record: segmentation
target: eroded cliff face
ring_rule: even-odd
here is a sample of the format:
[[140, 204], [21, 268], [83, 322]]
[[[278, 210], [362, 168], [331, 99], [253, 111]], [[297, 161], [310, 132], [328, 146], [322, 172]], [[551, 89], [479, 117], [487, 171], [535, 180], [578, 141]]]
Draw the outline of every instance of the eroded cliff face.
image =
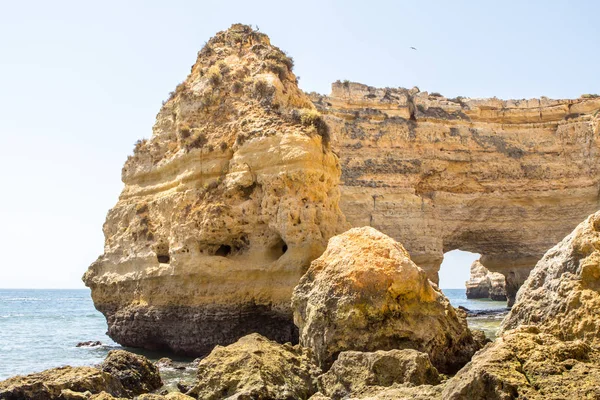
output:
[[332, 147], [340, 157], [342, 166], [341, 208], [352, 226], [372, 226], [403, 243], [414, 261], [425, 270], [434, 282], [438, 281], [438, 272], [444, 253], [456, 249], [480, 253], [483, 266], [506, 276], [509, 304], [513, 301], [517, 290], [540, 257], [588, 215], [599, 208], [599, 161], [600, 99], [553, 100], [547, 99], [515, 100], [447, 98], [413, 89], [378, 89], [351, 82], [336, 82], [329, 96], [311, 95], [311, 99], [322, 113], [331, 129]]
[[292, 60], [270, 43], [267, 36], [243, 25], [235, 25], [212, 38], [200, 52], [189, 76], [171, 95], [158, 114], [151, 138], [140, 142], [123, 168], [122, 177], [125, 186], [115, 207], [109, 211], [104, 227], [105, 251], [83, 276], [96, 306], [107, 318], [110, 336], [123, 345], [170, 350], [190, 354], [207, 353], [216, 344], [228, 344], [249, 333], [256, 332], [281, 342], [298, 340], [289, 304], [292, 290], [312, 261], [322, 253], [330, 237], [346, 229], [346, 224], [338, 205], [340, 168], [338, 159], [328, 147], [326, 128], [308, 97], [298, 89]]

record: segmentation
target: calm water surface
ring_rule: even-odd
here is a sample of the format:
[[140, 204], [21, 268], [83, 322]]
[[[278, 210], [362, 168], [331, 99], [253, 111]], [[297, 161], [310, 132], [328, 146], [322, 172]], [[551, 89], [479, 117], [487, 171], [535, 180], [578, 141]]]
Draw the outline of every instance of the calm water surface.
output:
[[[89, 289], [75, 290], [38, 290], [30, 289], [18, 290], [0, 289], [0, 380], [19, 374], [26, 374], [63, 365], [79, 366], [96, 364], [102, 361], [109, 350], [121, 348], [106, 335], [107, 326], [103, 315], [94, 309]], [[463, 289], [445, 289], [443, 291], [455, 307], [462, 306], [472, 310], [495, 309], [506, 308], [506, 303], [487, 300], [467, 300]], [[503, 316], [495, 316], [491, 318], [478, 317], [469, 319], [470, 327], [482, 329], [493, 338]], [[100, 340], [104, 345], [100, 347], [76, 347], [78, 342]], [[164, 371], [167, 379], [181, 376], [181, 372]], [[143, 352], [151, 359], [156, 360], [166, 354]]]

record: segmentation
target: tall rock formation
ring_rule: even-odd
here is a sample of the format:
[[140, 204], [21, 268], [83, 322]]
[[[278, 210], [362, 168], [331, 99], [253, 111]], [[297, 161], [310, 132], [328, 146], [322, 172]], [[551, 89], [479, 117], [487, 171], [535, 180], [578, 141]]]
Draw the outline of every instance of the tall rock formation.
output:
[[475, 260], [470, 267], [470, 279], [466, 283], [466, 296], [468, 299], [489, 298], [498, 301], [506, 301], [505, 278], [502, 274], [490, 272], [481, 264], [479, 260]]
[[210, 351], [215, 344], [228, 344], [249, 333], [257, 332], [281, 342], [297, 340], [290, 304], [292, 290], [312, 261], [324, 251], [328, 238], [346, 229], [345, 220], [338, 206], [340, 169], [338, 157], [329, 149], [327, 128], [307, 96], [297, 88], [297, 80], [292, 71], [293, 61], [270, 42], [267, 36], [243, 25], [234, 25], [210, 39], [201, 51], [186, 80], [177, 87], [158, 113], [151, 138], [139, 142], [123, 168], [122, 177], [125, 186], [115, 207], [109, 211], [104, 227], [105, 251], [90, 267], [83, 279], [91, 289], [95, 305], [107, 318], [109, 335], [123, 345], [198, 354]]
[[487, 269], [506, 275], [509, 300], [513, 300], [517, 290], [544, 252], [564, 237], [578, 222], [599, 208], [600, 158], [600, 99], [552, 100], [545, 98], [529, 100], [467, 99], [463, 98], [447, 99], [436, 93], [429, 94], [416, 89], [379, 89], [345, 81], [334, 83], [330, 96], [311, 95], [312, 100], [324, 114], [331, 131], [333, 148], [340, 155], [342, 167], [342, 211], [353, 226], [370, 225], [403, 243], [416, 263], [427, 271], [431, 280], [438, 282], [437, 274], [444, 253], [456, 249], [482, 254], [481, 262]]

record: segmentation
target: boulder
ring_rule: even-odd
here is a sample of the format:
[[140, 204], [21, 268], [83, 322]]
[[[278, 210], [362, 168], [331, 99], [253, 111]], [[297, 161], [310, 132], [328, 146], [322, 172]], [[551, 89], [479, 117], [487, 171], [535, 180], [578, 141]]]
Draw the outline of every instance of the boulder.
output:
[[295, 289], [292, 300], [294, 311], [294, 320], [299, 329], [301, 345], [312, 349], [320, 366], [327, 370], [340, 352], [348, 350], [368, 351], [400, 349], [413, 349], [427, 353], [436, 367], [444, 373], [454, 372], [467, 363], [478, 348], [466, 323], [466, 313], [457, 312], [438, 288], [429, 281], [425, 273], [411, 261], [408, 253], [401, 245], [389, 237], [370, 227], [352, 229], [331, 239], [324, 254], [314, 261]]
[[240, 339], [235, 343], [225, 347], [218, 346], [205, 358], [198, 365], [198, 383], [196, 387], [186, 394], [205, 400], [230, 399], [279, 399], [283, 400], [295, 398], [304, 399], [309, 397], [317, 391], [316, 378], [321, 372], [311, 361], [310, 351], [301, 347], [288, 344], [281, 345], [257, 334], [250, 334]]
[[161, 368], [173, 368], [174, 366], [173, 362], [170, 358], [164, 357], [163, 357], [154, 363], [154, 365], [160, 369]]
[[47, 370], [25, 376], [16, 376], [0, 382], [0, 399], [5, 400], [48, 400], [61, 399], [65, 397], [74, 398], [77, 393], [81, 394], [87, 392], [91, 394], [97, 394], [104, 392], [117, 397], [124, 395], [126, 390], [118, 379], [110, 374], [91, 367], [73, 367], [67, 366]]
[[576, 227], [573, 232], [546, 253], [533, 270], [517, 294], [517, 301], [501, 326], [501, 331], [506, 331], [522, 325], [536, 325], [544, 332], [553, 334], [563, 340], [582, 339], [589, 343], [598, 343], [600, 336], [600, 267], [600, 212], [596, 212]]
[[441, 379], [437, 370], [433, 367], [427, 354], [412, 350], [406, 349], [398, 350], [368, 352], [346, 351], [341, 353], [327, 373], [319, 376], [318, 381], [320, 393], [333, 399], [343, 399], [374, 387], [387, 387], [397, 384], [405, 383], [415, 385], [437, 385]]
[[547, 399], [600, 399], [600, 352], [580, 340], [570, 341], [561, 341], [553, 335], [541, 333], [537, 327], [525, 326], [506, 333], [474, 356], [472, 361], [446, 383], [442, 395], [443, 400], [468, 400]]
[[470, 270], [470, 279], [466, 283], [466, 296], [468, 299], [489, 298], [498, 301], [506, 301], [505, 276], [499, 273], [491, 272], [482, 265], [478, 259], [472, 263]]
[[158, 368], [144, 356], [138, 355], [122, 350], [114, 350], [109, 352], [107, 358], [98, 366], [101, 370], [119, 379], [126, 392], [129, 396], [133, 396], [153, 391], [161, 387], [162, 383]]
[[102, 342], [98, 341], [87, 341], [83, 342], [79, 342], [76, 346], [77, 347], [98, 347], [103, 345]]

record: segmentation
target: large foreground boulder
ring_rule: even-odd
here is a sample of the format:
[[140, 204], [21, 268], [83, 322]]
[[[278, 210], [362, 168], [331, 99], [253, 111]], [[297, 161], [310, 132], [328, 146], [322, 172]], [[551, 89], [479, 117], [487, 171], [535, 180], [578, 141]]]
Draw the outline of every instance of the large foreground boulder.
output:
[[25, 376], [17, 376], [4, 381], [0, 382], [0, 400], [67, 400], [92, 399], [99, 400], [117, 398], [129, 398], [158, 389], [162, 386], [162, 381], [157, 369], [146, 357], [121, 350], [110, 351], [104, 361], [97, 367], [73, 367], [69, 366], [51, 369]]
[[580, 340], [572, 341], [561, 341], [553, 335], [541, 333], [537, 328], [529, 326], [508, 332], [474, 356], [473, 360], [454, 377], [446, 383], [442, 396], [443, 400], [468, 400], [551, 399], [600, 399], [600, 353]]
[[16, 376], [0, 382], [0, 400], [46, 400], [63, 399], [74, 396], [74, 393], [83, 393], [98, 394], [104, 392], [118, 397], [126, 394], [126, 390], [118, 379], [110, 374], [91, 367], [74, 367], [66, 366], [24, 376]]
[[564, 340], [583, 339], [590, 343], [598, 342], [600, 336], [600, 212], [596, 212], [576, 227], [574, 231], [546, 253], [536, 266], [517, 294], [517, 300], [511, 311], [504, 321], [501, 329], [505, 331], [516, 328], [520, 325], [536, 325], [545, 332], [554, 334]]
[[121, 350], [112, 350], [108, 355], [99, 368], [103, 371], [117, 377], [125, 389], [128, 395], [132, 396], [150, 392], [159, 388], [162, 386], [162, 380], [157, 367], [145, 357]]
[[414, 385], [437, 385], [441, 379], [437, 371], [432, 365], [427, 354], [412, 350], [400, 350], [368, 352], [347, 351], [341, 353], [328, 372], [322, 375], [318, 379], [320, 393], [333, 399], [340, 399], [366, 392], [376, 387], [382, 388], [404, 383]]
[[399, 349], [415, 349], [429, 354], [434, 365], [443, 372], [454, 372], [468, 362], [477, 348], [463, 314], [458, 314], [438, 288], [431, 283], [424, 272], [411, 261], [407, 252], [398, 242], [370, 227], [352, 229], [331, 239], [324, 254], [314, 261], [295, 289], [293, 296], [294, 320], [300, 331], [300, 344], [312, 349], [320, 365], [325, 369], [329, 367], [340, 352], [347, 350], [368, 351]]
[[317, 391], [316, 378], [321, 371], [311, 362], [310, 351], [301, 347], [288, 344], [281, 345], [257, 334], [251, 334], [226, 347], [217, 346], [210, 354], [199, 363], [198, 370], [198, 385], [187, 394], [206, 400], [229, 399], [272, 399], [276, 400], [299, 399], [306, 399]]

